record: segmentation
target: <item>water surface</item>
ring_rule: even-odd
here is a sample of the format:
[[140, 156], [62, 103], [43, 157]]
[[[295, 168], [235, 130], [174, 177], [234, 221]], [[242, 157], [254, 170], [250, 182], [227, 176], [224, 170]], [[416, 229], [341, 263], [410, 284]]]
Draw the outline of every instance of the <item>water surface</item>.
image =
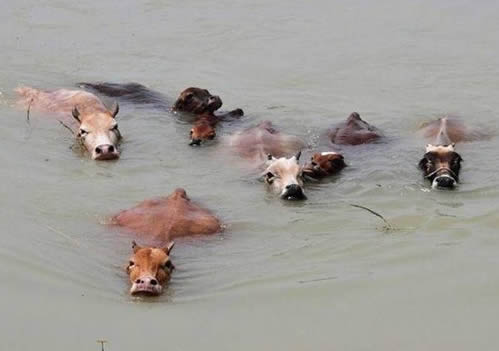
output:
[[[492, 1], [218, 1], [101, 1], [97, 3], [23, 0], [3, 2], [0, 28], [0, 112], [2, 124], [0, 131], [0, 233], [0, 306], [2, 311], [1, 348], [12, 350], [98, 350], [97, 339], [109, 340], [106, 350], [133, 350], [151, 348], [175, 350], [332, 350], [496, 350], [499, 346], [496, 329], [499, 309], [498, 202], [499, 142], [497, 138], [457, 146], [463, 157], [462, 184], [453, 192], [431, 191], [416, 168], [426, 143], [415, 133], [420, 123], [444, 113], [459, 114], [469, 125], [481, 125], [496, 133], [499, 79], [499, 5]], [[164, 113], [123, 105], [118, 117], [124, 140], [120, 162], [94, 162], [71, 150], [72, 136], [65, 128], [33, 111], [27, 124], [25, 111], [14, 108], [14, 88], [24, 84], [46, 89], [75, 86], [78, 81], [138, 81], [173, 98], [186, 86], [199, 86], [221, 95], [227, 108], [243, 107], [247, 115], [239, 122], [223, 127], [222, 136], [269, 118], [283, 131], [304, 137], [314, 149], [321, 131], [355, 111], [386, 133], [385, 143], [342, 150], [349, 166], [335, 179], [308, 186], [306, 203], [285, 203], [266, 193], [262, 183], [219, 149], [220, 143], [196, 149], [187, 145], [189, 126]], [[185, 187], [190, 197], [213, 210], [229, 227], [219, 236], [178, 242], [172, 256], [177, 269], [164, 296], [146, 301], [128, 297], [125, 272], [132, 238], [100, 224], [105, 217], [149, 197], [169, 194], [176, 187]], [[384, 215], [396, 229], [386, 232], [380, 219], [349, 204], [362, 204]]]

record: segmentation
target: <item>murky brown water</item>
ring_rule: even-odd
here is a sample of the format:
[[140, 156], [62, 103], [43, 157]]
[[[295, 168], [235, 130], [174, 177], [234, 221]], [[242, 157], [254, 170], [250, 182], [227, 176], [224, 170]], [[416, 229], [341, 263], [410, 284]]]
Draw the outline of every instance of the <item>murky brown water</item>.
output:
[[[492, 1], [377, 1], [250, 2], [246, 1], [103, 1], [91, 4], [62, 1], [3, 1], [0, 28], [0, 146], [0, 231], [0, 309], [2, 313], [1, 350], [98, 350], [97, 339], [109, 340], [106, 350], [135, 350], [153, 348], [172, 350], [494, 350], [498, 348], [499, 274], [498, 138], [457, 146], [464, 159], [461, 186], [454, 192], [431, 191], [416, 168], [425, 143], [414, 133], [421, 122], [443, 113], [460, 114], [470, 125], [482, 125], [496, 133], [499, 107], [499, 5]], [[355, 110], [386, 133], [386, 142], [373, 146], [341, 149], [350, 167], [335, 179], [307, 187], [308, 202], [287, 204], [266, 193], [260, 182], [220, 151], [219, 144], [193, 149], [186, 144], [189, 126], [175, 121], [170, 115], [123, 105], [118, 119], [124, 138], [122, 158], [118, 163], [96, 163], [71, 151], [72, 137], [65, 128], [32, 112], [29, 126], [24, 111], [13, 109], [13, 89], [21, 84], [45, 88], [72, 87], [77, 81], [139, 81], [174, 98], [185, 86], [201, 86], [221, 95], [227, 108], [243, 107], [247, 116], [240, 122], [223, 127], [222, 135], [270, 118], [282, 130], [305, 137], [313, 146], [322, 131]], [[173, 256], [177, 269], [165, 296], [146, 301], [129, 298], [123, 268], [130, 251], [130, 238], [99, 224], [102, 218], [146, 198], [166, 194], [178, 186], [185, 187], [192, 198], [212, 209], [229, 225], [226, 232], [214, 237], [177, 243]], [[367, 206], [383, 214], [397, 230], [384, 232], [382, 222], [365, 211], [349, 206], [353, 203]]]

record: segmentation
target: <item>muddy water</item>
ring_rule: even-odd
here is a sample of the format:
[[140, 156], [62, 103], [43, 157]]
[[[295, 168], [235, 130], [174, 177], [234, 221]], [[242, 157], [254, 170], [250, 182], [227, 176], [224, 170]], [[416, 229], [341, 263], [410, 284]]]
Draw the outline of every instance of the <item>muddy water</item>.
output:
[[[3, 1], [0, 28], [0, 118], [0, 181], [0, 266], [1, 350], [98, 350], [97, 339], [109, 340], [105, 350], [133, 350], [151, 348], [175, 350], [334, 350], [496, 350], [499, 346], [497, 330], [499, 293], [498, 180], [498, 138], [457, 146], [463, 157], [462, 184], [455, 192], [431, 191], [416, 168], [425, 143], [415, 132], [420, 123], [443, 113], [459, 114], [471, 125], [482, 125], [495, 134], [499, 109], [498, 6], [494, 1], [377, 1], [314, 1], [310, 2], [224, 1], [104, 1], [92, 4], [61, 1]], [[243, 107], [247, 115], [239, 122], [224, 127], [221, 136], [268, 118], [284, 131], [302, 136], [314, 147], [322, 130], [355, 110], [386, 133], [385, 142], [370, 147], [342, 148], [349, 167], [337, 178], [307, 187], [308, 202], [287, 204], [266, 193], [254, 176], [221, 151], [219, 142], [196, 149], [187, 146], [188, 126], [163, 113], [123, 105], [118, 119], [125, 138], [120, 162], [96, 163], [71, 150], [72, 137], [66, 129], [33, 111], [27, 124], [25, 112], [14, 108], [13, 88], [23, 84], [44, 88], [72, 87], [77, 81], [139, 81], [172, 97], [189, 85], [201, 86], [221, 95], [227, 108]], [[173, 256], [177, 269], [164, 297], [146, 300], [129, 298], [123, 266], [129, 257], [131, 237], [101, 225], [104, 217], [149, 197], [167, 194], [181, 185], [193, 199], [214, 210], [228, 225], [223, 235], [177, 243]], [[387, 232], [378, 218], [349, 204], [365, 205], [384, 215], [394, 228]]]

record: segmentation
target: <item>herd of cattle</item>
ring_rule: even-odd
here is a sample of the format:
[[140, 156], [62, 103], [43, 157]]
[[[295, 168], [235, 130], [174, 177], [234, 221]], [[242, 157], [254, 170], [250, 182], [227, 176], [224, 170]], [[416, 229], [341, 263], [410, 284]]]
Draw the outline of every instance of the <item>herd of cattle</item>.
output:
[[[120, 156], [119, 142], [122, 137], [116, 119], [119, 109], [118, 100], [158, 109], [167, 110], [187, 116], [194, 121], [190, 133], [190, 146], [200, 146], [203, 142], [216, 138], [217, 124], [240, 118], [244, 114], [242, 109], [219, 113], [222, 103], [220, 96], [211, 95], [208, 90], [192, 87], [184, 90], [172, 105], [165, 96], [137, 83], [118, 84], [110, 83], [80, 83], [78, 90], [61, 89], [52, 91], [45, 91], [27, 87], [18, 88], [19, 104], [25, 108], [33, 109], [63, 121], [74, 131], [77, 139], [95, 160], [117, 160]], [[141, 238], [156, 244], [142, 247], [133, 241], [133, 254], [126, 269], [131, 283], [130, 294], [160, 295], [174, 268], [169, 255], [175, 238], [184, 236], [219, 233], [222, 229], [222, 223], [213, 213], [191, 201], [184, 190], [179, 188], [167, 197], [147, 200], [112, 217], [110, 223], [128, 230]], [[315, 152], [307, 164], [299, 165], [301, 152], [307, 145], [298, 137], [279, 132], [270, 121], [264, 121], [255, 126], [239, 131], [224, 139], [227, 148], [260, 170], [263, 180], [270, 190], [285, 200], [305, 200], [304, 181], [317, 180], [336, 174], [346, 166], [342, 155], [334, 151]], [[419, 164], [425, 178], [429, 180], [434, 188], [454, 188], [458, 181], [462, 158], [455, 150], [455, 143], [480, 139], [480, 134], [467, 127], [457, 119], [444, 117], [423, 125], [423, 136], [432, 142], [426, 145], [426, 151]], [[352, 113], [344, 122], [328, 130], [325, 135], [331, 145], [359, 145], [378, 141], [383, 136], [381, 131], [362, 120], [358, 113]], [[111, 108], [106, 107], [99, 96], [111, 97], [117, 100]]]

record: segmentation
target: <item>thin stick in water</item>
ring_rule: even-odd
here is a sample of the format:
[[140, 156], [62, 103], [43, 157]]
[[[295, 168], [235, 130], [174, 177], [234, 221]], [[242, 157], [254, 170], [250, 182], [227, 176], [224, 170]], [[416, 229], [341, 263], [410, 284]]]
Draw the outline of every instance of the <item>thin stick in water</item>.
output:
[[96, 342], [101, 344], [101, 351], [104, 351], [104, 344], [108, 343], [107, 342], [106, 340], [96, 340], [98, 341]]
[[29, 124], [30, 120], [30, 110], [32, 103], [34, 99], [32, 98], [30, 101], [30, 102], [27, 109], [27, 121]]
[[71, 132], [72, 135], [74, 135], [74, 131], [68, 126], [66, 124], [59, 120], [59, 123]]
[[349, 204], [353, 207], [363, 209], [378, 217], [382, 219], [386, 225], [388, 229], [393, 229], [392, 225], [380, 214], [377, 212], [364, 206], [355, 204]]

